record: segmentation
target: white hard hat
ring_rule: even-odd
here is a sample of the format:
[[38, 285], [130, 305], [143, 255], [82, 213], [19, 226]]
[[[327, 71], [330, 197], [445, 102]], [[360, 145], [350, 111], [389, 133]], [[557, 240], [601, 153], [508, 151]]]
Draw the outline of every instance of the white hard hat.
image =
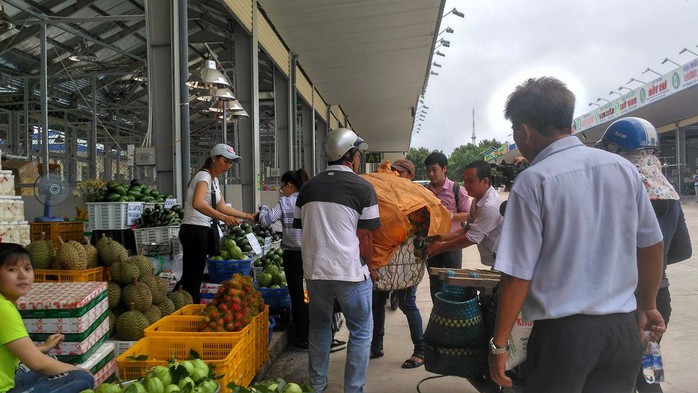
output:
[[338, 128], [329, 132], [324, 142], [324, 150], [327, 161], [331, 162], [339, 159], [347, 152], [352, 149], [366, 150], [368, 147], [367, 143], [352, 130], [345, 128]]

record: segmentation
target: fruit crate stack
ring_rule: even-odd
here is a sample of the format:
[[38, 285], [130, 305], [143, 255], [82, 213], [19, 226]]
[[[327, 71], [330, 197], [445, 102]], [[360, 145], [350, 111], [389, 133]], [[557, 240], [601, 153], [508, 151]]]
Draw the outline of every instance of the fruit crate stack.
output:
[[30, 237], [32, 241], [41, 239], [43, 234], [44, 240], [51, 240], [54, 248], [60, 247], [60, 242], [59, 237], [65, 242], [72, 240], [79, 241], [83, 241], [85, 234], [85, 223], [81, 221], [75, 222], [34, 222], [30, 223]]
[[11, 170], [1, 170], [0, 166], [0, 237], [3, 242], [16, 243], [25, 246], [30, 243], [30, 227], [28, 223], [25, 219], [24, 210], [24, 203], [21, 196], [15, 196], [15, 178]]
[[89, 365], [96, 375], [105, 380], [113, 374], [114, 368], [113, 355], [114, 351], [113, 347], [102, 348], [109, 331], [107, 288], [106, 282], [67, 283], [36, 283], [28, 294], [17, 301], [17, 307], [31, 339], [38, 343], [45, 341], [50, 335], [59, 332], [66, 336], [61, 345], [51, 350], [50, 355], [54, 355], [60, 360], [68, 363]]

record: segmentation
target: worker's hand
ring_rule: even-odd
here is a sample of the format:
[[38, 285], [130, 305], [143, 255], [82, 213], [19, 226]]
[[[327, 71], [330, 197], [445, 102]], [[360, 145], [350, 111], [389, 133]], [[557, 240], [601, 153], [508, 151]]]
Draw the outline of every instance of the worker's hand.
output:
[[64, 339], [64, 335], [62, 334], [51, 334], [39, 348], [43, 353], [47, 353], [54, 348], [62, 343]]
[[379, 278], [378, 274], [376, 270], [372, 269], [369, 268], [369, 272], [372, 282], [377, 282]]
[[490, 376], [495, 383], [499, 386], [504, 387], [512, 387], [512, 380], [505, 374], [506, 368], [506, 362], [508, 358], [509, 354], [505, 353], [497, 355], [490, 354], [488, 356], [488, 360], [490, 372]]
[[252, 214], [252, 220], [255, 222], [259, 222], [259, 219], [260, 211], [258, 211]]
[[237, 225], [239, 224], [239, 220], [236, 218], [232, 216], [224, 215], [221, 221], [226, 225], [231, 226]]
[[636, 310], [636, 319], [641, 336], [643, 331], [650, 331], [650, 338], [654, 341], [658, 341], [662, 336], [666, 329], [665, 321], [656, 308], [649, 310]]
[[440, 254], [442, 251], [442, 247], [443, 243], [438, 241], [434, 241], [436, 242], [431, 243], [426, 247], [427, 255], [430, 257]]

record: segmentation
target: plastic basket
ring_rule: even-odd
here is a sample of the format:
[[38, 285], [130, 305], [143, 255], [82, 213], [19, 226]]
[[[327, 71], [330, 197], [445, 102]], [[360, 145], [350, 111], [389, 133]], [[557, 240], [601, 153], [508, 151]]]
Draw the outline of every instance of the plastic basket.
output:
[[252, 262], [252, 259], [238, 260], [214, 260], [208, 259], [207, 261], [208, 271], [211, 282], [215, 283], [219, 283], [230, 280], [235, 273], [238, 273], [244, 275], [250, 275]]
[[30, 222], [30, 237], [31, 241], [40, 240], [42, 231], [45, 235], [44, 239], [52, 241], [54, 248], [58, 248], [60, 245], [59, 236], [66, 242], [70, 240], [82, 241], [85, 235], [85, 222]]
[[97, 268], [78, 270], [61, 270], [39, 269], [34, 269], [34, 282], [77, 282], [100, 281], [106, 280], [104, 274], [106, 270], [102, 267], [97, 267]]
[[287, 287], [280, 288], [257, 288], [261, 293], [264, 300], [265, 304], [267, 304], [271, 310], [281, 309], [290, 307], [291, 303], [290, 295]]
[[273, 241], [271, 244], [271, 250], [281, 249], [281, 240], [276, 240], [278, 241]]
[[170, 316], [196, 316], [201, 315], [201, 311], [205, 310], [205, 305], [195, 304], [189, 304], [191, 305], [186, 305], [181, 308], [170, 314]]
[[269, 353], [268, 349], [269, 347], [269, 333], [270, 329], [269, 322], [270, 318], [269, 311], [269, 307], [265, 306], [264, 310], [253, 319], [254, 328], [256, 329], [256, 333], [254, 341], [254, 346], [256, 350], [256, 368], [255, 372], [259, 372], [267, 361]]
[[102, 230], [107, 230], [128, 229], [128, 207], [130, 203], [140, 203], [138, 202], [94, 202], [86, 204], [88, 213], [89, 221], [87, 225], [87, 231]]
[[[140, 340], [132, 347], [117, 358], [117, 363], [120, 379], [129, 380], [142, 378], [148, 370], [158, 365], [167, 366], [170, 358], [188, 359], [190, 355], [190, 349], [196, 351], [205, 363], [215, 366], [216, 374], [223, 376], [219, 381], [222, 386], [226, 386], [231, 382], [246, 387], [252, 380], [254, 376], [253, 369], [254, 363], [250, 358], [250, 348], [246, 348], [244, 342], [234, 337], [213, 337], [183, 336], [181, 337], [146, 337]], [[147, 356], [147, 360], [134, 360], [143, 355]]]
[[141, 228], [133, 230], [137, 248], [145, 244], [160, 244], [169, 242], [173, 237], [177, 237], [179, 232], [179, 226], [163, 226], [159, 227]]

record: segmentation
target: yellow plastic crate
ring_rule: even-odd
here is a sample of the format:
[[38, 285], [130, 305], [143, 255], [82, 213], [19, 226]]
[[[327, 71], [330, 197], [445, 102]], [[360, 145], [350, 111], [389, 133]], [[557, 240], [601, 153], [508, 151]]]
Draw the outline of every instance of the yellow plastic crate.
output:
[[[249, 348], [245, 348], [243, 342], [233, 337], [183, 337], [146, 337], [140, 340], [132, 347], [117, 358], [117, 363], [120, 379], [129, 380], [142, 378], [148, 370], [158, 365], [167, 366], [170, 359], [189, 359], [190, 350], [196, 351], [204, 362], [215, 366], [215, 374], [224, 376], [218, 381], [223, 387], [232, 381], [238, 385], [247, 386], [253, 379], [254, 373], [249, 365], [251, 361]], [[147, 360], [134, 360], [143, 355], [148, 356]]]
[[191, 305], [186, 305], [169, 315], [172, 316], [196, 316], [201, 315], [201, 311], [205, 310], [206, 304], [189, 304]]
[[256, 372], [260, 371], [268, 359], [269, 333], [269, 307], [265, 305], [264, 311], [259, 314], [253, 320], [254, 327], [256, 330], [254, 341], [255, 342], [254, 346], [257, 352], [256, 361]]
[[85, 222], [30, 222], [30, 237], [31, 241], [40, 240], [42, 231], [45, 235], [43, 240], [51, 240], [54, 248], [60, 247], [59, 235], [65, 243], [70, 240], [74, 240], [80, 242], [84, 239], [85, 227]]
[[97, 268], [78, 270], [62, 270], [40, 269], [34, 269], [34, 282], [78, 282], [99, 281], [103, 281], [105, 271], [103, 267], [97, 267]]

